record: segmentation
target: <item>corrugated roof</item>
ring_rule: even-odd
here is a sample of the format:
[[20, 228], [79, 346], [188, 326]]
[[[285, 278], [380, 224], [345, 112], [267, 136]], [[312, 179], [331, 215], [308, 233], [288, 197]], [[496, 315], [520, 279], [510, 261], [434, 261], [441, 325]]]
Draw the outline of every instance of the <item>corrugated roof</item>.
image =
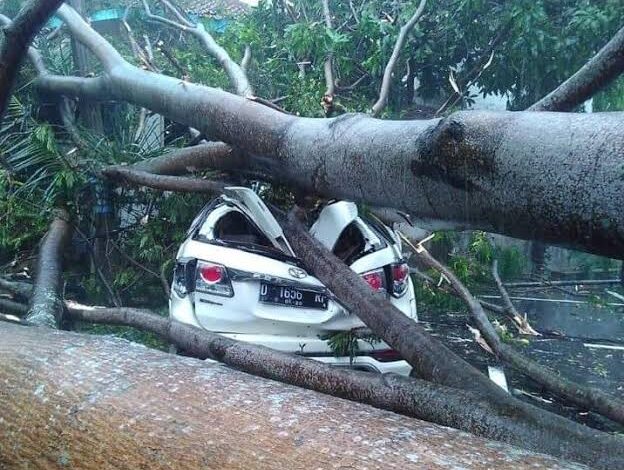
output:
[[236, 16], [245, 13], [250, 9], [249, 5], [239, 0], [176, 0], [175, 3], [179, 8], [187, 13], [191, 13], [200, 16]]

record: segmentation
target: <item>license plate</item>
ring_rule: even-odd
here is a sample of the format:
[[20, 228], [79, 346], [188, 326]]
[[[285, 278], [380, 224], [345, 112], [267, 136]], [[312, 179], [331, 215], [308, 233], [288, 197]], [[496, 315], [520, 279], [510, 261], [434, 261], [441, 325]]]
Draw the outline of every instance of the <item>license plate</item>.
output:
[[324, 294], [310, 290], [286, 286], [273, 285], [261, 282], [259, 299], [261, 302], [274, 304], [317, 309], [327, 309], [328, 305], [328, 297]]

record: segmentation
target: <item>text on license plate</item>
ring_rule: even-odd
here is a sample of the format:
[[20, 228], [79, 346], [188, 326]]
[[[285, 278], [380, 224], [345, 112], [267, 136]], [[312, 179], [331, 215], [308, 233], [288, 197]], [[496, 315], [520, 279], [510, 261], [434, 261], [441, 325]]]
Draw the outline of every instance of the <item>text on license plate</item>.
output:
[[316, 292], [311, 290], [304, 289], [287, 286], [283, 286], [261, 283], [259, 299], [261, 302], [285, 305], [296, 307], [302, 307], [318, 309], [327, 309], [328, 305], [328, 298], [325, 294]]

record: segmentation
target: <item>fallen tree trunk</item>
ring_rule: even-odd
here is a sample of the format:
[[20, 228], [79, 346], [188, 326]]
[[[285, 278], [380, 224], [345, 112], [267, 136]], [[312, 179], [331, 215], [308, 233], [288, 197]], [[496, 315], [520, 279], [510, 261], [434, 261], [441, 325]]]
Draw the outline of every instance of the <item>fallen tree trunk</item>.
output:
[[127, 63], [119, 53], [67, 6], [58, 10], [74, 36], [87, 45], [102, 63], [106, 73], [97, 79], [43, 75], [38, 82], [41, 87], [53, 92], [80, 97], [123, 100], [147, 108], [198, 129], [208, 136], [234, 145], [249, 156], [242, 170], [263, 173], [307, 191], [369, 203], [374, 206], [393, 207], [426, 219], [437, 219], [512, 236], [572, 246], [599, 254], [620, 258], [624, 252], [624, 216], [617, 203], [624, 192], [624, 181], [620, 176], [620, 163], [624, 156], [624, 134], [619, 113], [596, 113], [592, 114], [459, 112], [441, 120], [417, 121], [383, 121], [360, 115], [347, 114], [333, 119], [310, 119], [284, 114], [256, 102], [221, 91], [142, 70]]
[[472, 295], [469, 291], [452, 272], [429, 254], [423, 247], [416, 252], [419, 259], [429, 266], [444, 274], [452, 286], [468, 305], [471, 315], [483, 337], [494, 353], [502, 360], [529, 377], [549, 391], [569, 402], [583, 408], [600, 414], [620, 424], [624, 424], [624, 402], [598, 389], [579, 384], [560, 376], [557, 372], [539, 364], [502, 342], [479, 302]]
[[583, 467], [476, 437], [454, 430], [253, 376], [216, 365], [146, 349], [118, 339], [57, 332], [2, 323], [0, 327], [0, 404], [3, 410], [0, 426], [0, 464], [8, 468], [45, 468], [67, 466], [88, 470], [106, 468], [194, 469], [217, 468], [362, 468], [370, 465], [401, 469], [416, 465], [431, 468], [517, 468], [521, 467], [567, 469]]
[[68, 214], [63, 210], [58, 210], [51, 223], [48, 231], [42, 240], [37, 260], [36, 273], [32, 294], [29, 311], [24, 320], [29, 323], [41, 326], [57, 327], [62, 315], [63, 306], [62, 293], [62, 274], [63, 252], [72, 232]]

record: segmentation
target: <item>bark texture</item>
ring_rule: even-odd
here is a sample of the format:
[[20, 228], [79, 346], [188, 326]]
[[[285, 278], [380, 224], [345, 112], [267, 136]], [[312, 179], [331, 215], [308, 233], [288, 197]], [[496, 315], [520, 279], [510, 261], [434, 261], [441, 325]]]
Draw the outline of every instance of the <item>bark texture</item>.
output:
[[69, 216], [65, 211], [59, 210], [51, 223], [48, 231], [42, 240], [37, 260], [36, 274], [29, 311], [25, 318], [26, 322], [40, 326], [57, 327], [61, 319], [63, 307], [62, 292], [63, 279], [62, 275], [63, 255], [65, 247], [71, 236], [71, 226], [68, 220]]
[[615, 35], [598, 53], [587, 62], [573, 75], [554, 90], [528, 109], [530, 111], [570, 111], [590, 98], [597, 92], [618, 77], [624, 70], [624, 28], [621, 28]]
[[624, 193], [624, 180], [620, 178], [624, 136], [620, 113], [591, 114], [459, 112], [441, 120], [417, 121], [381, 121], [356, 113], [330, 119], [297, 118], [222, 91], [189, 83], [133, 67], [68, 7], [64, 6], [59, 11], [74, 35], [88, 46], [101, 60], [107, 72], [102, 77], [87, 79], [72, 77], [44, 76], [38, 81], [41, 87], [64, 94], [124, 100], [149, 109], [196, 128], [211, 137], [232, 144], [250, 156], [240, 169], [267, 175], [305, 190], [334, 197], [366, 202], [373, 206], [392, 207], [414, 215], [419, 219], [443, 220], [474, 228], [574, 247], [620, 259], [624, 250], [624, 215], [617, 204]]
[[453, 287], [468, 305], [472, 317], [482, 335], [489, 346], [498, 357], [526, 375], [551, 392], [571, 403], [609, 418], [624, 425], [624, 402], [598, 389], [585, 386], [562, 377], [557, 372], [535, 362], [508, 345], [502, 342], [494, 327], [488, 318], [481, 305], [455, 275], [451, 271], [436, 260], [426, 251], [426, 250], [421, 249], [417, 254], [421, 261], [445, 275]]
[[0, 121], [2, 121], [7, 103], [10, 96], [16, 75], [32, 41], [41, 28], [62, 2], [62, 0], [30, 0], [24, 4], [12, 23], [4, 27], [4, 37], [0, 46]]
[[351, 468], [376, 467], [403, 469], [416, 466], [430, 468], [538, 468], [567, 469], [584, 467], [472, 436], [465, 433], [242, 373], [218, 365], [157, 352], [122, 340], [23, 327], [1, 323], [0, 328], [0, 401], [3, 411], [0, 427], [0, 464], [7, 468], [80, 468], [86, 470], [108, 468], [192, 469], [221, 468]]

